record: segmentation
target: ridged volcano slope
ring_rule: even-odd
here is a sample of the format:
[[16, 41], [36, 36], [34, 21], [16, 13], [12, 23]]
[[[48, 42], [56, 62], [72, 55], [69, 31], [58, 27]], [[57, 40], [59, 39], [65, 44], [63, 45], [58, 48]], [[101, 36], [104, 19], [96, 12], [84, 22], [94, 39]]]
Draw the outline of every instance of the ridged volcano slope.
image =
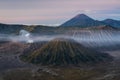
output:
[[46, 44], [41, 48], [31, 53], [30, 55], [26, 56], [23, 55], [21, 56], [22, 60], [33, 63], [37, 64], [52, 65], [62, 65], [73, 64], [88, 63], [95, 63], [102, 62], [111, 61], [112, 59], [113, 58], [109, 55], [105, 53], [101, 53], [90, 49], [86, 48], [80, 44], [74, 41], [75, 40], [66, 39], [58, 38], [60, 39], [55, 39], [51, 41]]
[[31, 55], [29, 54], [33, 52], [38, 49], [39, 49], [48, 42], [44, 41], [40, 41], [42, 42], [36, 42], [27, 44], [30, 45], [28, 47], [24, 49], [23, 54], [25, 56]]

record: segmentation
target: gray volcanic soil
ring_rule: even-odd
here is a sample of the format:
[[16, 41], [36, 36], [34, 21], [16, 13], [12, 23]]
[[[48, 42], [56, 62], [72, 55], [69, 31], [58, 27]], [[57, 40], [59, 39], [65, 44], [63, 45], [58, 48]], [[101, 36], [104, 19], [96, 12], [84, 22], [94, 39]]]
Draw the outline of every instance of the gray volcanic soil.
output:
[[0, 44], [0, 72], [11, 69], [25, 67], [29, 66], [31, 65], [20, 61], [18, 56], [22, 53], [25, 48], [29, 46], [30, 45], [19, 44], [21, 43], [15, 43], [7, 42], [3, 44]]

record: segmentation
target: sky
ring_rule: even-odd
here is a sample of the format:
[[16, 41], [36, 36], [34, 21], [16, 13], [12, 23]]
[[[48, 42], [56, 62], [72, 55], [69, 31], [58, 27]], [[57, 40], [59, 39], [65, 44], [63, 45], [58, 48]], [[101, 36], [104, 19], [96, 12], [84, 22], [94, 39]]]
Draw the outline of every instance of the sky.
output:
[[105, 18], [110, 18], [120, 20], [120, 0], [0, 0], [0, 23], [17, 24], [23, 24], [36, 25], [40, 24], [45, 25], [59, 25], [70, 19], [75, 16], [79, 14], [83, 14], [83, 13], [95, 19], [102, 20], [107, 19]]

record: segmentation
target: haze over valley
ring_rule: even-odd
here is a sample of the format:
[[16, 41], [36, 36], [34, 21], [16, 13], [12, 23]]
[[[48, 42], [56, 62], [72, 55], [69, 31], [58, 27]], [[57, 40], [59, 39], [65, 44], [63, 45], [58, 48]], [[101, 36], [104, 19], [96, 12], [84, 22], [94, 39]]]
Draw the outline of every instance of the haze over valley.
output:
[[64, 0], [58, 1], [60, 0], [50, 0], [52, 1], [44, 0], [31, 0], [27, 1], [23, 0], [17, 1], [19, 0], [4, 1], [0, 0], [0, 6], [1, 4], [0, 11], [1, 9], [0, 18], [0, 80], [58, 80], [119, 80], [120, 76], [120, 13], [119, 9], [120, 1], [118, 0], [108, 0], [104, 1], [102, 0], [93, 0], [89, 1], [83, 0], [69, 0], [71, 1]]

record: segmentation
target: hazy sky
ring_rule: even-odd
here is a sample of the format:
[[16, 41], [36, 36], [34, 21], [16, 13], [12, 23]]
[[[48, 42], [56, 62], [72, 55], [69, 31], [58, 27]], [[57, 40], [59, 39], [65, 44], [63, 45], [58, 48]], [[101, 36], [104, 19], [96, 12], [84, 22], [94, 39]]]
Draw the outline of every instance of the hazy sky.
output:
[[111, 18], [120, 20], [120, 0], [0, 0], [0, 22], [3, 23], [11, 23], [18, 24], [16, 23], [23, 24], [44, 24], [51, 25], [60, 24], [73, 17], [78, 14], [84, 13], [93, 18], [97, 19], [102, 20], [106, 18]]

